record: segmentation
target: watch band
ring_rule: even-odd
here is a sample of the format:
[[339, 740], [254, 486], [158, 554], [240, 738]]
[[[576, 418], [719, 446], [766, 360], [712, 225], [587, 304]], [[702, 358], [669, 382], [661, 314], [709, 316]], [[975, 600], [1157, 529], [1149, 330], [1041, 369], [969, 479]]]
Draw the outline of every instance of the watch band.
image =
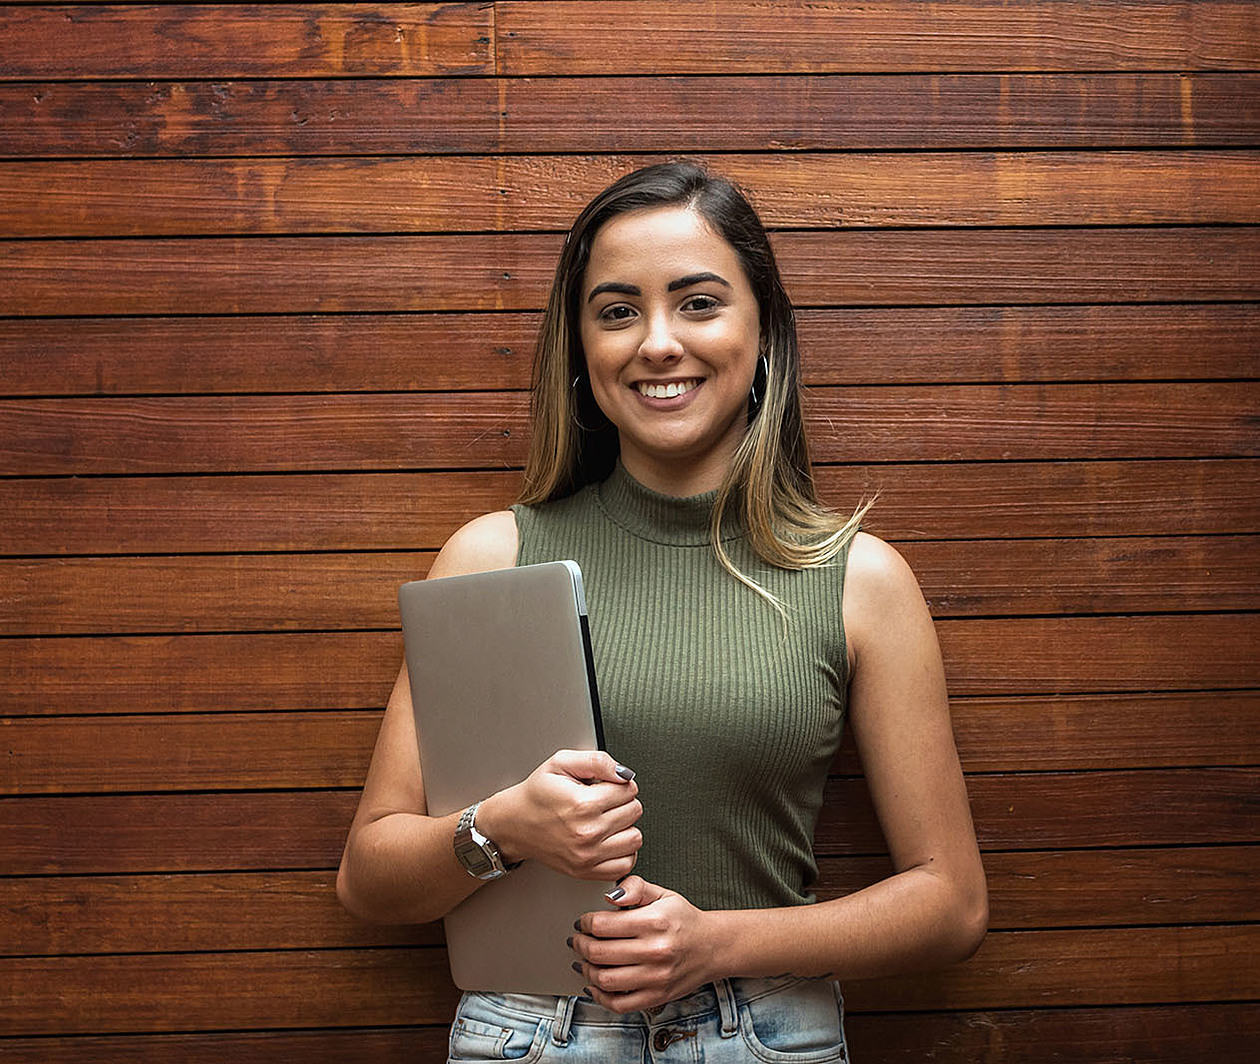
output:
[[454, 851], [462, 867], [473, 877], [486, 881], [500, 878], [521, 862], [506, 864], [494, 843], [477, 829], [475, 822], [476, 813], [481, 803], [477, 802], [462, 812], [454, 837]]

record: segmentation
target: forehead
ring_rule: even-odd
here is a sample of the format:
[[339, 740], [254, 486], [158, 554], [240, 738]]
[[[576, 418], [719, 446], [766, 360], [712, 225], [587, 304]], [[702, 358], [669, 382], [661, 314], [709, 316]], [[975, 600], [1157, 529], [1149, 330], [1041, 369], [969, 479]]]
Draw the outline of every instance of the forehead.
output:
[[680, 206], [635, 211], [616, 216], [601, 227], [594, 238], [584, 280], [586, 288], [607, 280], [631, 280], [632, 272], [639, 280], [655, 275], [664, 280], [703, 270], [716, 272], [734, 285], [747, 284], [738, 256], [732, 246], [711, 228], [698, 212]]

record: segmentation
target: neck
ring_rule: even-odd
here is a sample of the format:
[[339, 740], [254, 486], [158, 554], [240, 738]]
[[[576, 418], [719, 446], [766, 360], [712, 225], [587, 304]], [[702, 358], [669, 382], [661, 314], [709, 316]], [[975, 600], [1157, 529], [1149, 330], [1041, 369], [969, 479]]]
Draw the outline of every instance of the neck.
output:
[[698, 461], [681, 460], [676, 457], [664, 459], [623, 446], [620, 455], [620, 461], [628, 473], [642, 485], [660, 494], [678, 497], [688, 497], [717, 490], [721, 487], [733, 464], [734, 450], [711, 453]]

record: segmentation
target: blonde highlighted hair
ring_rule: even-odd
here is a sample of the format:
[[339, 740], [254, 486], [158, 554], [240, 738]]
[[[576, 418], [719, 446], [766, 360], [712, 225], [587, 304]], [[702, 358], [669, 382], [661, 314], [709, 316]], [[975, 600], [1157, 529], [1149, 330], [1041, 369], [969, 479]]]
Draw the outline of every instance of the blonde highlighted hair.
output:
[[532, 435], [520, 503], [536, 504], [564, 497], [611, 474], [618, 455], [617, 430], [600, 411], [591, 392], [580, 337], [579, 319], [582, 282], [596, 233], [611, 218], [631, 211], [677, 205], [696, 211], [735, 251], [759, 305], [763, 360], [758, 367], [755, 404], [750, 400], [749, 424], [713, 507], [711, 543], [719, 561], [732, 575], [784, 613], [780, 600], [735, 566], [719, 536], [724, 516], [734, 508], [746, 528], [751, 548], [762, 561], [779, 568], [795, 570], [827, 564], [846, 548], [875, 499], [863, 502], [848, 519], [826, 508], [816, 498], [803, 422], [799, 350], [793, 309], [784, 287], [764, 227], [743, 193], [730, 181], [686, 160], [649, 166], [626, 175], [597, 195], [582, 211], [569, 232], [558, 263], [536, 345], [531, 400]]

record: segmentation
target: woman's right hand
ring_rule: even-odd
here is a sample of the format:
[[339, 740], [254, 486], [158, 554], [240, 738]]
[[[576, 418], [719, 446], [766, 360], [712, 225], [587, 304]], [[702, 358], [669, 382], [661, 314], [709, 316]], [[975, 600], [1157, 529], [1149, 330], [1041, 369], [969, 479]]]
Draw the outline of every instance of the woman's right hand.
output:
[[643, 837], [635, 825], [643, 812], [636, 782], [619, 777], [615, 760], [603, 751], [560, 750], [540, 765], [526, 779], [483, 800], [477, 814], [478, 829], [495, 842], [507, 863], [532, 858], [563, 874], [585, 880], [617, 880], [632, 871]]

